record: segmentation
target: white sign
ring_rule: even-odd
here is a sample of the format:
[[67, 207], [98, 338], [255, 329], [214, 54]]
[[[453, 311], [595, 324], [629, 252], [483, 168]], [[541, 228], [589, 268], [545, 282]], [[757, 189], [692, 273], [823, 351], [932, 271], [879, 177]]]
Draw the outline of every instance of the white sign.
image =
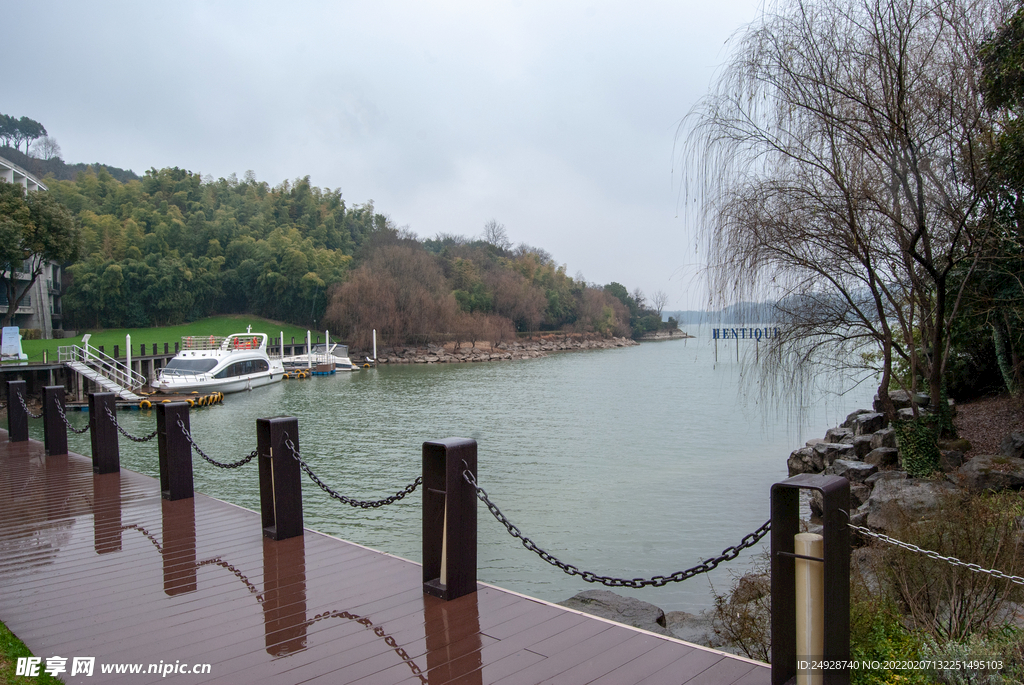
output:
[[26, 360], [27, 356], [22, 352], [20, 331], [18, 327], [3, 327], [2, 332], [2, 350], [0, 350], [0, 359], [5, 360]]

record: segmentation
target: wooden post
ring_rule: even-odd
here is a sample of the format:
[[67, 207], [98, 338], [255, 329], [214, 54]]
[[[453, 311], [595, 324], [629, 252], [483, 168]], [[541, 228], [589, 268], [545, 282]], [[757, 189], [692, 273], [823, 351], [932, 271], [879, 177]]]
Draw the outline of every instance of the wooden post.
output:
[[297, 419], [293, 417], [257, 418], [257, 444], [262, 522], [264, 535], [274, 540], [280, 540], [303, 535], [301, 489], [301, 473], [299, 465], [286, 441], [290, 440], [295, 450], [299, 450]]
[[183, 423], [186, 431], [190, 430], [189, 408], [187, 402], [173, 402], [168, 404], [160, 403], [155, 405], [157, 412], [157, 431], [161, 493], [163, 498], [172, 501], [194, 497], [192, 449], [182, 429], [178, 424], [179, 420]]
[[60, 415], [65, 412], [65, 390], [62, 386], [44, 386], [43, 391], [43, 410], [45, 451], [47, 455], [68, 454], [67, 427]]
[[89, 398], [89, 420], [94, 473], [99, 474], [114, 473], [119, 472], [119, 449], [117, 429], [107, 410], [116, 417], [116, 405], [114, 393], [90, 393]]
[[477, 561], [477, 537], [476, 492], [463, 475], [468, 469], [475, 479], [477, 467], [477, 443], [473, 439], [449, 438], [441, 440], [424, 442], [422, 447], [423, 553], [423, 592], [448, 601], [476, 591]]
[[[849, 480], [839, 476], [802, 474], [773, 485], [771, 489], [771, 613], [772, 685], [784, 685], [797, 675], [797, 660], [808, 655], [797, 655], [795, 537], [799, 530], [799, 490], [804, 489], [818, 490], [823, 496], [823, 521], [824, 553], [820, 561], [824, 566], [824, 604], [823, 659], [830, 661], [848, 661], [850, 657], [850, 607], [849, 588], [850, 556], [849, 505], [850, 501]], [[834, 669], [822, 672], [824, 685], [850, 685], [850, 670]]]
[[28, 416], [22, 403], [26, 395], [26, 381], [21, 380], [7, 382], [7, 407], [9, 442], [19, 442], [29, 440], [28, 427]]

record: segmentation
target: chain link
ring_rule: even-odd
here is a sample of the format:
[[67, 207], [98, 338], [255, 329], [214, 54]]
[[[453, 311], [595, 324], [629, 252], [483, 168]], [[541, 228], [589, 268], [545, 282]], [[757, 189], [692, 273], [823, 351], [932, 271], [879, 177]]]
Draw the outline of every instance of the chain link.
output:
[[57, 401], [57, 411], [60, 417], [63, 421], [66, 427], [74, 433], [79, 434], [83, 434], [89, 430], [89, 425], [87, 424], [83, 429], [75, 429], [70, 423], [67, 418], [63, 407], [61, 403]]
[[227, 469], [238, 468], [246, 464], [257, 456], [257, 450], [253, 450], [250, 454], [235, 462], [227, 463], [222, 463], [215, 460], [204, 453], [194, 441], [190, 433], [186, 428], [180, 417], [177, 420], [177, 424], [191, 447], [198, 455], [211, 464], [217, 467]]
[[353, 499], [337, 493], [322, 481], [302, 459], [293, 442], [286, 435], [285, 444], [299, 464], [301, 469], [308, 475], [311, 480], [330, 496], [350, 506], [366, 509], [389, 505], [402, 499], [413, 492], [422, 482], [422, 477], [417, 477], [414, 481], [398, 492], [384, 499], [375, 501], [362, 501]]
[[965, 562], [957, 558], [944, 556], [934, 551], [924, 549], [912, 544], [904, 542], [883, 534], [875, 532], [863, 527], [849, 523], [849, 528], [871, 538], [913, 552], [921, 554], [938, 561], [943, 561], [952, 565], [965, 568], [973, 572], [987, 574], [999, 579], [1006, 580], [1019, 585], [1024, 585], [1024, 578], [1007, 574], [1001, 571], [992, 569], [985, 569], [977, 564]]
[[144, 437], [137, 437], [132, 435], [122, 428], [117, 421], [116, 417], [108, 405], [103, 405], [107, 415], [113, 423], [119, 433], [132, 441], [140, 443], [149, 441], [156, 437], [158, 431], [156, 430]]
[[43, 414], [41, 413], [39, 414], [35, 414], [30, 411], [26, 403], [24, 396], [19, 393], [16, 393], [20, 402], [22, 407], [28, 416], [34, 419], [42, 418]]
[[668, 575], [659, 575], [646, 579], [642, 578], [626, 579], [599, 575], [589, 571], [582, 571], [576, 566], [563, 562], [539, 547], [508, 520], [500, 510], [490, 499], [485, 490], [478, 485], [472, 473], [468, 469], [463, 472], [464, 479], [475, 489], [477, 496], [488, 508], [492, 514], [508, 531], [515, 538], [519, 539], [525, 548], [537, 554], [540, 558], [571, 576], [578, 576], [587, 583], [600, 583], [608, 587], [628, 587], [637, 589], [650, 586], [662, 587], [671, 582], [681, 582], [714, 569], [723, 562], [732, 560], [738, 557], [741, 551], [756, 545], [771, 529], [771, 520], [767, 521], [755, 531], [743, 537], [740, 543], [726, 548], [719, 556], [706, 559], [694, 567]]

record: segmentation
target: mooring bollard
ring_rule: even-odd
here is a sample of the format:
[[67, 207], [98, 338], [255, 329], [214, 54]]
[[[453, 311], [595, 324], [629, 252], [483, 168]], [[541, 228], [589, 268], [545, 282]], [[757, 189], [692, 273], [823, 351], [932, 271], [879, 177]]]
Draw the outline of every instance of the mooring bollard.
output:
[[[826, 685], [849, 685], [850, 674], [849, 669], [811, 670], [811, 662], [817, 660], [836, 662], [850, 661], [850, 604], [849, 589], [850, 555], [849, 507], [850, 501], [849, 480], [838, 476], [802, 474], [773, 485], [771, 491], [771, 617], [772, 685], [783, 685], [799, 675], [798, 682], [817, 682]], [[800, 654], [798, 648], [797, 623], [797, 562], [806, 566], [823, 565], [823, 586], [820, 597], [811, 600], [821, 602], [821, 608], [816, 610], [824, 619], [821, 635], [810, 635], [810, 643], [821, 645], [821, 654]], [[804, 489], [820, 491], [823, 497], [823, 551], [821, 557], [796, 553], [797, 535], [805, 542], [799, 528], [799, 493]], [[813, 578], [815, 569], [804, 568], [811, 586], [817, 585]], [[806, 649], [804, 640], [800, 640], [800, 648]]]
[[43, 404], [44, 438], [45, 451], [47, 455], [68, 454], [67, 428], [61, 416], [65, 411], [65, 391], [64, 386], [44, 386], [43, 391]]
[[300, 467], [291, 450], [299, 451], [297, 419], [293, 417], [257, 418], [257, 445], [263, 535], [276, 541], [303, 535]]
[[94, 473], [98, 474], [115, 473], [120, 471], [118, 436], [116, 426], [111, 416], [116, 416], [116, 403], [114, 393], [90, 393], [89, 398], [89, 420]]
[[[185, 432], [190, 430], [189, 408], [187, 402], [156, 403], [160, 482], [162, 498], [171, 501], [194, 497], [193, 469], [191, 445], [187, 439]], [[178, 425], [179, 421], [183, 424], [184, 429]]]
[[27, 441], [29, 437], [28, 432], [28, 416], [23, 404], [26, 396], [26, 380], [7, 381], [7, 407], [9, 442], [16, 442]]
[[476, 491], [463, 475], [468, 470], [475, 479], [477, 468], [477, 444], [475, 440], [462, 438], [449, 438], [441, 440], [424, 442], [422, 448], [422, 492], [423, 508], [422, 533], [423, 587], [424, 593], [446, 600], [451, 600], [476, 591], [477, 559], [477, 538]]

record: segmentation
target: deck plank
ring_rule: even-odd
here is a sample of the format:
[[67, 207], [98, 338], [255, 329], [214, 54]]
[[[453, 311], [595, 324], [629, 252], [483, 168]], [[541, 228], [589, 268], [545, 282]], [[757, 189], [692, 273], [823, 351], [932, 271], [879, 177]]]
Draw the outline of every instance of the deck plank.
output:
[[[76, 454], [46, 456], [39, 442], [11, 443], [0, 429], [0, 618], [38, 656], [94, 656], [97, 664], [92, 676], [61, 674], [66, 683], [138, 682], [225, 683], [358, 683], [372, 685], [399, 683], [532, 685], [541, 682], [613, 684], [724, 683], [763, 685], [771, 680], [769, 667], [608, 622], [484, 584], [474, 593], [448, 603], [422, 594], [420, 565], [306, 529], [303, 537], [277, 542], [263, 538], [259, 514], [201, 495], [175, 502], [161, 500], [157, 479], [128, 471], [96, 476], [89, 459]], [[208, 676], [146, 673], [147, 666], [179, 663], [212, 665]], [[102, 664], [142, 664], [142, 674], [101, 673]]]

